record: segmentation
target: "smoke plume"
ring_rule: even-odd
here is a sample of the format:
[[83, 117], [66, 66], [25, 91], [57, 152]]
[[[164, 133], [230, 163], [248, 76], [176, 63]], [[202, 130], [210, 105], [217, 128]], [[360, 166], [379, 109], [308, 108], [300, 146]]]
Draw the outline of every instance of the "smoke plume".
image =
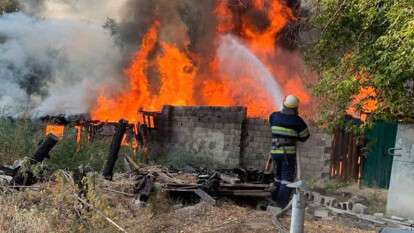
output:
[[84, 1], [25, 1], [21, 3], [27, 10], [17, 13], [0, 15], [0, 115], [19, 116], [25, 113], [35, 116], [50, 114], [75, 114], [87, 112], [94, 101], [100, 86], [105, 83], [115, 85], [113, 80], [121, 80], [121, 71], [122, 55], [120, 49], [116, 47], [110, 32], [102, 27], [105, 21], [106, 14], [113, 17], [110, 13], [115, 11], [109, 8], [115, 2], [122, 1], [98, 1], [94, 0]]
[[[0, 15], [0, 111], [0, 115], [19, 116], [25, 113], [34, 116], [102, 112], [111, 116], [118, 109], [119, 116], [124, 118], [122, 108], [135, 115], [137, 107], [149, 107], [144, 104], [137, 106], [137, 98], [156, 99], [156, 106], [167, 104], [200, 104], [225, 106], [238, 105], [248, 106], [252, 116], [263, 116], [277, 108], [283, 94], [292, 93], [300, 96], [303, 104], [310, 104], [310, 98], [306, 89], [300, 56], [294, 50], [286, 51], [280, 48], [280, 33], [295, 18], [289, 9], [298, 7], [298, 1], [292, 0], [263, 1], [239, 0], [93, 0], [18, 0], [23, 9], [18, 13]], [[158, 25], [155, 31], [155, 38], [149, 49], [144, 47], [145, 37], [154, 25]], [[133, 93], [134, 101], [125, 101], [127, 93]], [[290, 36], [285, 40], [293, 41]]]

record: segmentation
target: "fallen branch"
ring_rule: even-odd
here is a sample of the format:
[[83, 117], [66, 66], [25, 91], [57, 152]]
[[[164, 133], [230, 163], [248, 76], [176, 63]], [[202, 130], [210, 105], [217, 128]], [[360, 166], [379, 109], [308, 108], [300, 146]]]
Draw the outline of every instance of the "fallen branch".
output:
[[95, 210], [99, 215], [105, 219], [111, 224], [116, 227], [119, 231], [126, 233], [128, 232], [111, 219], [105, 215], [102, 211], [96, 208], [92, 205], [87, 202], [74, 193], [73, 195], [81, 202], [91, 208]]
[[103, 190], [111, 192], [120, 194], [130, 197], [135, 197], [135, 195], [131, 193], [128, 193], [120, 191], [110, 189], [106, 188], [102, 188]]
[[43, 187], [39, 186], [30, 186], [16, 185], [12, 186], [14, 185], [10, 186], [6, 186], [6, 187], [11, 188], [22, 188], [35, 189], [39, 189]]
[[133, 166], [135, 170], [136, 169], [138, 171], [140, 167], [139, 166], [129, 155], [123, 155], [126, 160], [127, 160], [129, 164]]

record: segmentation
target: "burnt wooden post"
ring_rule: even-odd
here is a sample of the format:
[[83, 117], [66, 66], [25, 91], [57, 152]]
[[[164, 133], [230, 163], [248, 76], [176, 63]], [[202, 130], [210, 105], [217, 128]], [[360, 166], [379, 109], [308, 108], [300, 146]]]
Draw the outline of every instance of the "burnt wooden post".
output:
[[54, 146], [56, 145], [59, 140], [58, 137], [50, 133], [40, 145], [32, 156], [31, 159], [31, 163], [34, 164], [42, 162], [44, 159], [49, 157], [49, 153]]
[[[58, 137], [52, 134], [49, 134], [45, 139], [39, 146], [35, 152], [31, 157], [30, 160], [30, 164], [35, 165], [33, 164], [41, 163], [44, 159], [49, 158], [49, 153], [57, 143], [59, 141]], [[37, 179], [31, 170], [26, 171], [24, 170], [22, 171], [20, 166], [14, 169], [14, 173], [12, 181], [13, 184], [22, 185], [31, 185], [38, 181], [37, 180]]]
[[119, 122], [118, 127], [112, 139], [112, 141], [108, 157], [104, 168], [103, 173], [104, 178], [108, 180], [112, 180], [113, 175], [113, 171], [116, 161], [117, 160], [119, 151], [128, 125], [128, 121], [121, 119]]

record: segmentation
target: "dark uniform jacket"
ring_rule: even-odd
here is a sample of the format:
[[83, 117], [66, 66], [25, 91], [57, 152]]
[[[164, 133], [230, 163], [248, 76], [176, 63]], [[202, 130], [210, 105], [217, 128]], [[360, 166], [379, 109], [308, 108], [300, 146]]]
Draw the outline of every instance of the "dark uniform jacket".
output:
[[282, 158], [291, 155], [296, 155], [296, 142], [299, 141], [305, 142], [309, 138], [310, 134], [307, 126], [303, 119], [297, 114], [288, 114], [281, 112], [273, 112], [269, 118], [269, 122], [271, 126], [272, 132], [272, 148], [271, 153], [273, 159]]

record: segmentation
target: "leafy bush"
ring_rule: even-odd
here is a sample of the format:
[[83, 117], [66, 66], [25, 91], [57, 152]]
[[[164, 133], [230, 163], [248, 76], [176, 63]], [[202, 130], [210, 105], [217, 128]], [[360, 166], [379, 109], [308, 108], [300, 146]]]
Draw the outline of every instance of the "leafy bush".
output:
[[[412, 0], [351, 0], [347, 1], [331, 0], [321, 0], [311, 22], [320, 32], [320, 38], [308, 48], [307, 55], [308, 62], [322, 77], [315, 89], [316, 94], [320, 96], [324, 107], [320, 110], [326, 122], [336, 124], [341, 122], [346, 109], [351, 105], [355, 95], [358, 95], [361, 90], [373, 89], [375, 94], [367, 98], [374, 98], [376, 102], [376, 108], [371, 114], [369, 120], [381, 119], [392, 120], [414, 116], [414, 90], [412, 85], [414, 81], [414, 42], [414, 5]], [[363, 110], [363, 106], [358, 102], [355, 106], [357, 111]]]

